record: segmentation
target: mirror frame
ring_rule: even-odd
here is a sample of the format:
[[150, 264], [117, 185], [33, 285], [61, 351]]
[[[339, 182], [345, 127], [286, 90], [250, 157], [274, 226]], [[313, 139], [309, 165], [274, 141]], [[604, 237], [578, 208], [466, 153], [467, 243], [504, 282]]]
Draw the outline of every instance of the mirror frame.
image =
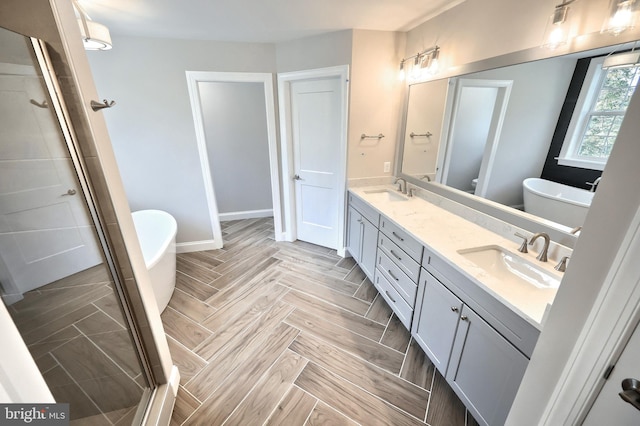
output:
[[[401, 172], [404, 149], [404, 135], [407, 122], [408, 110], [409, 86], [437, 80], [463, 76], [468, 74], [535, 61], [563, 56], [581, 58], [587, 50], [591, 56], [609, 53], [613, 47], [617, 50], [625, 50], [633, 48], [636, 41], [640, 36], [637, 32], [631, 32], [623, 38], [615, 38], [616, 44], [606, 43], [612, 41], [611, 36], [605, 34], [595, 33], [581, 37], [571, 45], [562, 50], [554, 51], [552, 55], [547, 54], [553, 51], [536, 47], [485, 59], [459, 66], [454, 66], [431, 78], [404, 84], [404, 99], [401, 124], [398, 131], [394, 175], [405, 179], [408, 183], [426, 190], [531, 232], [547, 232], [554, 242], [572, 248], [577, 240], [577, 236], [570, 233], [571, 228], [456, 189], [436, 182], [426, 182]], [[442, 144], [448, 134], [448, 129], [442, 129], [441, 134], [443, 139], [438, 143]], [[445, 114], [443, 126], [447, 123], [448, 119]], [[438, 158], [445, 153], [439, 151]], [[440, 146], [441, 151], [447, 148]]]

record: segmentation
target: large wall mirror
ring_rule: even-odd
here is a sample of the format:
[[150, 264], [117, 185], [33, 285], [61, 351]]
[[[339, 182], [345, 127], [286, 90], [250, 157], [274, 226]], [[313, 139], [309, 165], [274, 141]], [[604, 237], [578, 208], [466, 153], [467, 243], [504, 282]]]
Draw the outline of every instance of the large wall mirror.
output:
[[[639, 55], [624, 55], [633, 45], [627, 44], [489, 69], [477, 63], [474, 67], [481, 70], [444, 79], [410, 84], [405, 109], [404, 130], [398, 153], [397, 174], [412, 183], [529, 230], [543, 230], [553, 233], [556, 241], [573, 247], [576, 229], [582, 225], [597, 183], [613, 145], [627, 105], [637, 83], [640, 66], [635, 66]], [[553, 199], [559, 195], [566, 199], [560, 201]]]

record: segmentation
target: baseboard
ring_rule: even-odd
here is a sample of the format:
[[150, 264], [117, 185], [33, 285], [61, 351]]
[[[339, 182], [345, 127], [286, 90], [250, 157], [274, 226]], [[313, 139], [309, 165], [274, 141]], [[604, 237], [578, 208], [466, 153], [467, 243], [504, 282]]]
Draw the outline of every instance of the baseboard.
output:
[[179, 243], [176, 244], [176, 253], [184, 253], [200, 251], [209, 250], [213, 250], [218, 249], [222, 247], [222, 241], [218, 242], [214, 240], [206, 240], [202, 241], [198, 241]]
[[265, 209], [261, 210], [254, 210], [234, 212], [224, 213], [219, 213], [219, 218], [220, 222], [235, 220], [251, 219], [256, 218], [273, 217], [273, 209]]
[[173, 411], [179, 386], [180, 375], [177, 367], [174, 364], [168, 383], [160, 385], [154, 392], [152, 398], [149, 408], [142, 422], [143, 426], [167, 426], [170, 424]]

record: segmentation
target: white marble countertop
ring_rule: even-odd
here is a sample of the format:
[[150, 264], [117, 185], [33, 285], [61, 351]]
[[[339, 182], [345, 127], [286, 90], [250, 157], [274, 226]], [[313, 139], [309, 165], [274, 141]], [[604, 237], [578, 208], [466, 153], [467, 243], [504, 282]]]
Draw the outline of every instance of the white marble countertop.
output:
[[452, 213], [415, 195], [406, 201], [386, 201], [383, 195], [367, 192], [385, 189], [395, 190], [396, 186], [386, 185], [350, 188], [349, 191], [372, 206], [412, 235], [444, 260], [448, 262], [475, 283], [537, 328], [541, 330], [546, 307], [553, 302], [558, 289], [552, 288], [539, 288], [528, 284], [497, 279], [458, 253], [458, 250], [490, 245], [498, 245], [527, 260], [559, 279], [563, 276], [553, 269], [555, 261], [541, 262], [535, 259], [537, 253], [531, 250], [526, 254], [517, 252], [519, 244]]

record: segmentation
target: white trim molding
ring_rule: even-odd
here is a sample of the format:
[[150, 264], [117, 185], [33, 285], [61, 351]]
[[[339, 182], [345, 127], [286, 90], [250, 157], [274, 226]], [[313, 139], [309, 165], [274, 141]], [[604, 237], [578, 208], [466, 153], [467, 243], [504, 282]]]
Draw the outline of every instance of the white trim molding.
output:
[[198, 82], [231, 82], [262, 83], [264, 88], [266, 120], [272, 194], [274, 225], [276, 240], [282, 240], [282, 218], [281, 207], [280, 182], [277, 147], [274, 92], [273, 85], [273, 73], [249, 73], [194, 71], [186, 71], [187, 80], [196, 134], [205, 191], [213, 235], [214, 248], [221, 248], [223, 244], [219, 213], [216, 201], [213, 180], [208, 159], [200, 95], [198, 88]]
[[224, 213], [220, 213], [219, 216], [221, 222], [236, 220], [251, 219], [258, 218], [273, 217], [273, 209], [264, 209], [260, 210], [255, 210], [232, 212]]
[[291, 184], [294, 171], [291, 108], [291, 82], [324, 78], [339, 78], [341, 83], [342, 98], [341, 103], [342, 112], [341, 123], [340, 158], [337, 159], [339, 164], [338, 177], [338, 189], [339, 195], [338, 210], [338, 240], [336, 245], [338, 254], [344, 255], [345, 249], [345, 222], [347, 177], [347, 150], [349, 90], [349, 65], [282, 73], [278, 73], [278, 103], [279, 107], [283, 186], [284, 236], [285, 241], [292, 241], [297, 240], [295, 194], [295, 185]]
[[220, 248], [215, 240], [205, 240], [199, 241], [176, 243], [176, 253], [186, 253], [198, 251], [212, 250]]

